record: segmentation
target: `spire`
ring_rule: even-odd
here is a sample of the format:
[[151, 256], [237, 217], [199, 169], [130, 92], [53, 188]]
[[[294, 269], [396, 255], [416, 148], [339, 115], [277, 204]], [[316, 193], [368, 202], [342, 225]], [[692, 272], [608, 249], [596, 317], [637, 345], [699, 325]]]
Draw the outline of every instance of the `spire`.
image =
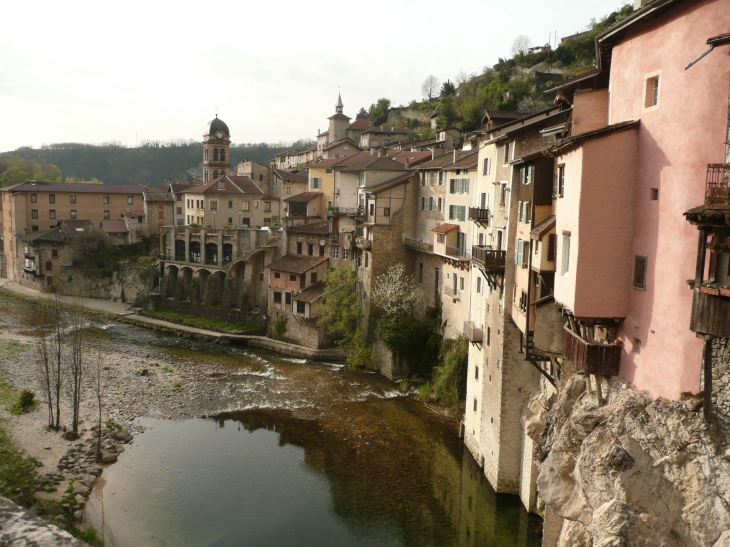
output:
[[336, 107], [336, 113], [341, 114], [343, 113], [343, 104], [341, 98], [340, 92], [338, 90], [338, 101]]

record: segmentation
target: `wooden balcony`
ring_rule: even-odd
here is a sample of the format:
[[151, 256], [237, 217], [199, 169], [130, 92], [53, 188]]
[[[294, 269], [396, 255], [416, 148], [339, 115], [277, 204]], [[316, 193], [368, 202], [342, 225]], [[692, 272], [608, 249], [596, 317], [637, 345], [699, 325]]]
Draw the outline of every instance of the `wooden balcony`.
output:
[[[699, 334], [713, 335], [719, 337], [730, 337], [730, 296], [723, 296], [718, 289], [711, 290], [700, 288], [695, 288], [694, 291], [690, 330]], [[715, 292], [719, 294], [711, 294]]]
[[328, 207], [326, 214], [327, 217], [348, 216], [356, 216], [358, 213], [358, 208], [348, 207]]
[[464, 324], [463, 333], [466, 338], [471, 342], [476, 343], [482, 342], [483, 336], [483, 332], [482, 328], [478, 326], [472, 321], [466, 321]]
[[472, 246], [471, 258], [475, 265], [487, 271], [500, 271], [505, 269], [506, 257], [506, 251], [502, 250], [494, 250], [484, 246]]
[[404, 240], [404, 246], [411, 249], [423, 252], [429, 253], [433, 253], [433, 243], [405, 237]]
[[597, 374], [603, 376], [614, 376], [618, 374], [622, 346], [618, 344], [608, 344], [590, 343], [579, 336], [572, 331], [566, 326], [564, 330], [564, 350], [565, 356], [573, 362], [577, 370], [589, 374]]
[[469, 220], [473, 221], [478, 224], [483, 226], [487, 226], [489, 221], [489, 216], [490, 212], [488, 208], [480, 208], [470, 207], [468, 215]]
[[721, 208], [730, 207], [730, 164], [725, 163], [723, 164], [708, 164], [707, 168], [706, 187], [705, 206], [712, 208]]

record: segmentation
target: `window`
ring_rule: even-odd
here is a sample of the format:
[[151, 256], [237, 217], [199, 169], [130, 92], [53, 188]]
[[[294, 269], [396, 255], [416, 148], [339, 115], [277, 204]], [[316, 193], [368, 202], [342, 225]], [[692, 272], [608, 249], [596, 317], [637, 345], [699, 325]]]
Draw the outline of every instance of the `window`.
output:
[[75, 194], [71, 194], [70, 197], [70, 203], [75, 204], [76, 202], [76, 196]]
[[656, 201], [658, 200], [659, 192], [658, 188], [651, 188], [650, 194], [650, 198], [652, 201]]
[[214, 149], [214, 161], [218, 161], [219, 159], [219, 153], [218, 149]]
[[475, 366], [475, 374], [474, 378], [477, 379], [479, 378], [479, 367], [477, 366]]
[[521, 180], [522, 184], [527, 185], [531, 184], [533, 180], [534, 171], [534, 167], [531, 163], [522, 167], [520, 172]]
[[423, 263], [419, 263], [419, 268], [418, 279], [419, 283], [423, 283], [423, 271], [424, 267]]
[[364, 253], [365, 257], [365, 262], [364, 264], [366, 269], [368, 267], [369, 263], [369, 253], [365, 252], [367, 253]]
[[375, 204], [373, 203], [371, 203], [369, 209], [369, 214], [370, 216], [374, 216], [375, 212]]
[[342, 251], [342, 259], [344, 260], [348, 260], [349, 254], [349, 250], [345, 248], [343, 248]]
[[103, 198], [103, 204], [108, 204], [110, 203], [109, 199], [109, 195], [104, 195]]
[[462, 292], [464, 290], [465, 282], [464, 277], [460, 277], [460, 284], [459, 288]]
[[548, 238], [548, 243], [547, 260], [550, 262], [554, 262], [555, 258], [556, 244], [557, 234], [549, 234]]
[[49, 203], [55, 203], [55, 194], [49, 194]]
[[364, 187], [366, 183], [366, 174], [364, 173], [362, 173], [358, 175], [358, 187]]
[[[158, 210], [158, 219], [164, 219], [165, 217], [165, 215], [164, 210]], [[140, 217], [140, 222], [141, 222], [143, 217]]]
[[271, 225], [271, 217], [264, 217], [263, 221], [264, 223], [264, 225], [269, 226]]
[[128, 197], [127, 195], [127, 203], [128, 205], [132, 205], [134, 200], [133, 196], [129, 195]]
[[519, 221], [523, 223], [531, 223], [531, 206], [530, 202], [519, 202], [518, 206], [519, 212]]
[[246, 212], [250, 211], [250, 201], [243, 201], [242, 204], [242, 212]]
[[58, 257], [58, 250], [56, 249], [52, 249], [52, 257], [53, 259], [57, 259]]
[[384, 207], [383, 210], [383, 216], [390, 216], [390, 208], [388, 207]]
[[437, 211], [443, 212], [441, 211], [445, 210], [443, 208], [443, 198], [438, 198], [437, 203]]
[[506, 183], [501, 183], [500, 186], [500, 199], [499, 206], [501, 207], [505, 207], [506, 203], [506, 199], [507, 187]]
[[523, 268], [527, 268], [527, 262], [529, 251], [527, 244], [528, 242], [521, 240], [523, 239], [516, 239], [515, 254], [515, 264]]
[[297, 280], [297, 276], [293, 274], [291, 274], [290, 277], [290, 281], [292, 282], [296, 282]]
[[557, 197], [564, 197], [565, 177], [565, 165], [558, 166], [557, 181], [557, 191], [556, 193]]
[[303, 254], [303, 243], [301, 242], [297, 242], [296, 246], [297, 252], [299, 255]]
[[31, 203], [37, 203], [37, 194], [31, 194], [30, 199]]
[[271, 212], [271, 202], [264, 202], [264, 212]]
[[104, 215], [104, 219], [110, 219], [110, 211], [108, 210], [104, 210], [103, 217]]
[[634, 273], [633, 286], [635, 289], [644, 290], [646, 289], [646, 276], [647, 262], [648, 258], [646, 256], [636, 255], [635, 258]]
[[659, 85], [660, 77], [661, 76], [657, 75], [646, 79], [645, 108], [650, 108], [658, 105], [659, 99]]
[[333, 170], [334, 169], [328, 168], [325, 171], [326, 174], [332, 174]]
[[561, 272], [563, 275], [567, 275], [569, 271], [570, 262], [570, 232], [563, 232], [562, 245], [562, 263]]
[[520, 299], [519, 308], [521, 312], [526, 313], [527, 311], [527, 294], [524, 290], [523, 292], [522, 290]]
[[276, 290], [273, 294], [273, 300], [274, 304], [278, 304], [281, 305], [282, 301], [282, 293], [280, 292], [276, 292]]
[[441, 233], [437, 234], [437, 242], [440, 243], [445, 243], [445, 234], [444, 234]]
[[219, 174], [217, 170], [214, 170], [213, 174], [213, 178], [216, 179], [218, 178]]
[[52, 286], [53, 284], [53, 280], [52, 276], [47, 276], [46, 279], [46, 283], [48, 286]]
[[291, 195], [292, 191], [292, 186], [290, 185], [286, 185], [285, 188], [285, 195]]
[[297, 313], [300, 314], [305, 314], [306, 310], [306, 306], [305, 302], [301, 301], [297, 301], [296, 303]]
[[321, 187], [321, 178], [317, 177], [313, 177], [311, 180], [310, 184], [310, 188], [313, 189], [320, 189]]
[[491, 342], [491, 328], [489, 327], [487, 327], [486, 338], [486, 345], [489, 346]]
[[221, 149], [220, 152], [220, 161], [225, 161], [226, 159], [226, 153], [225, 149]]
[[450, 194], [469, 194], [469, 183], [470, 182], [468, 178], [462, 178], [458, 179], [450, 179]]
[[46, 261], [45, 268], [46, 271], [52, 271], [53, 267], [53, 265], [52, 261]]
[[481, 294], [482, 292], [482, 282], [481, 284], [482, 279], [481, 276], [478, 276], [476, 282], [476, 289], [477, 293]]
[[313, 284], [317, 282], [317, 278], [318, 278], [317, 272], [312, 272], [310, 275], [310, 283]]
[[38, 219], [38, 210], [36, 209], [32, 209], [31, 212], [32, 219]]
[[49, 219], [55, 219], [56, 217], [56, 213], [55, 209], [50, 209], [49, 212]]
[[314, 254], [314, 245], [310, 243], [308, 245], [308, 255], [313, 256]]
[[209, 207], [211, 211], [217, 211], [218, 207], [218, 201], [216, 200], [211, 200], [209, 203]]
[[641, 353], [642, 345], [641, 340], [634, 338], [633, 341], [633, 350], [636, 354], [640, 354]]
[[262, 182], [263, 180], [263, 176], [261, 173], [259, 176], [259, 181]]
[[72, 209], [71, 211], [70, 209], [70, 219], [72, 219], [72, 220], [77, 218], [77, 214], [76, 210]]
[[508, 163], [510, 159], [510, 142], [507, 142], [504, 147], [504, 158], [503, 163]]
[[39, 229], [38, 225], [32, 225], [32, 232], [37, 232]]
[[340, 247], [338, 246], [332, 246], [331, 249], [331, 254], [333, 259], [339, 259], [339, 253]]
[[489, 175], [491, 170], [491, 158], [484, 158], [483, 161], [483, 175]]

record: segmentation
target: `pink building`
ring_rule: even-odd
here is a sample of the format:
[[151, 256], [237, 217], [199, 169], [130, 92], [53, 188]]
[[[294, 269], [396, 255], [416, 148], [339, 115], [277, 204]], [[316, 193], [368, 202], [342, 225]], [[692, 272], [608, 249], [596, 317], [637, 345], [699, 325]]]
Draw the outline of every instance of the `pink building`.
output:
[[[730, 60], [727, 42], [719, 42], [713, 51], [688, 70], [684, 68], [710, 46], [708, 39], [730, 32], [730, 0], [637, 0], [638, 10], [597, 37], [598, 69], [562, 83], [558, 94], [573, 104], [571, 147], [555, 146], [557, 184], [564, 184], [565, 200], [556, 204], [558, 260], [569, 260], [563, 279], [556, 279], [555, 298], [577, 319], [589, 316], [589, 324], [611, 321], [618, 327], [615, 335], [621, 347], [618, 373], [652, 395], [678, 399], [681, 392], [699, 392], [704, 344], [689, 328], [694, 294], [686, 280], [695, 280], [698, 239], [697, 228], [684, 220], [683, 213], [705, 202], [705, 177], [708, 164], [727, 162], [725, 144], [728, 138], [728, 108], [730, 96]], [[592, 331], [583, 342], [594, 343]], [[600, 196], [600, 203], [587, 203]], [[615, 230], [625, 232], [617, 238]]]

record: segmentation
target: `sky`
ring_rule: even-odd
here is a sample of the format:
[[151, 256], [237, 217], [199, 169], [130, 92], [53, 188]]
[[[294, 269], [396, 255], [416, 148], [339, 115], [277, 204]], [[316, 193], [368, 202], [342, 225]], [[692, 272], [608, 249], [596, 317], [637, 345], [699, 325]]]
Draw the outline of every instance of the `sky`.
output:
[[421, 84], [429, 74], [453, 81], [459, 72], [478, 73], [509, 54], [513, 39], [524, 33], [536, 45], [584, 30], [592, 17], [600, 18], [625, 3], [620, 0], [463, 0], [457, 3], [428, 0], [372, 0], [360, 3], [313, 0], [309, 2], [230, 0], [211, 2], [180, 0], [73, 1], [69, 2], [27, 0], [3, 4], [3, 31], [0, 35], [0, 152], [59, 142], [101, 143], [116, 140], [130, 147], [143, 140], [201, 139], [215, 113], [228, 124], [233, 142], [291, 142], [326, 130], [327, 119], [334, 111], [339, 87], [346, 112], [353, 119], [360, 108], [387, 96], [394, 106], [421, 99]]

